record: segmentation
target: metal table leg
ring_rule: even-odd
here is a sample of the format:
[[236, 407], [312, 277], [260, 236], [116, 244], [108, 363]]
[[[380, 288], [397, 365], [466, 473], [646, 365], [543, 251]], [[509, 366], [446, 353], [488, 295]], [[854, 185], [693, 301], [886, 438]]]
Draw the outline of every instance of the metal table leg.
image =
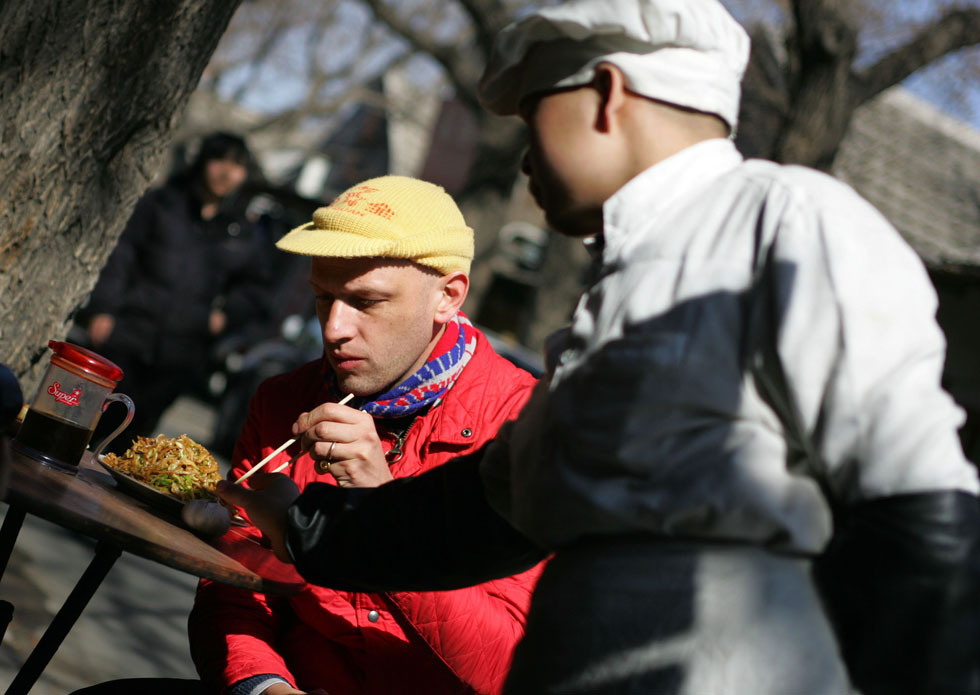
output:
[[[25, 511], [9, 505], [0, 532], [0, 579], [2, 579], [18, 535], [26, 515]], [[14, 607], [10, 602], [0, 600], [0, 640], [2, 640], [13, 615]]]
[[9, 504], [0, 532], [0, 579], [4, 573], [20, 530], [27, 513], [17, 507]]
[[7, 627], [12, 619], [14, 608], [13, 604], [8, 601], [0, 600], [0, 642], [2, 642]]
[[26, 695], [37, 680], [53, 656], [116, 560], [122, 554], [120, 549], [101, 540], [95, 548], [95, 556], [40, 640], [6, 691], [5, 695]]

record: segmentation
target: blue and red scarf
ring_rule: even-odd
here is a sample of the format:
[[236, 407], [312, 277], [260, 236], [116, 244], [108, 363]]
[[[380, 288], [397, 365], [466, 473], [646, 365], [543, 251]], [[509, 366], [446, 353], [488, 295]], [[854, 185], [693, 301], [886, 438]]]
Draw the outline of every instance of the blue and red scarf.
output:
[[[446, 325], [446, 330], [427, 362], [414, 373], [384, 393], [365, 401], [360, 398], [354, 398], [350, 405], [368, 413], [377, 418], [398, 418], [408, 416], [437, 404], [452, 386], [475, 352], [478, 333], [466, 316], [460, 312]], [[332, 383], [334, 374], [324, 358], [324, 379], [330, 382], [330, 389], [338, 399], [342, 396]], [[442, 348], [448, 344], [447, 350]]]

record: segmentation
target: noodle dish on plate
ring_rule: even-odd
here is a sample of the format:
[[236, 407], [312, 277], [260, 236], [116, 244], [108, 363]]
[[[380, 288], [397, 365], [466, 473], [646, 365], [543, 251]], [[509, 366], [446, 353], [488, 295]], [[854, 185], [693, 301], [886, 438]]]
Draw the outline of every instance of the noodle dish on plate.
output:
[[[183, 503], [197, 499], [216, 500], [213, 491], [218, 481], [222, 479], [217, 462], [206, 448], [186, 435], [167, 437], [161, 434], [154, 437], [138, 437], [127, 451], [120, 455], [110, 453], [99, 457], [99, 462], [113, 475], [120, 487], [131, 493], [140, 492], [155, 492], [173, 501], [168, 510], [178, 512]], [[160, 501], [137, 494], [141, 498], [151, 503]], [[136, 487], [126, 483], [138, 483]]]

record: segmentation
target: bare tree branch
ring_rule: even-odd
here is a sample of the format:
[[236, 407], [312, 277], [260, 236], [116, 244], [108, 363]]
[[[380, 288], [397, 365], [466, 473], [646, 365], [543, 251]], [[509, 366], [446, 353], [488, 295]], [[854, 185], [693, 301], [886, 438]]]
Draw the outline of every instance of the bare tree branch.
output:
[[[275, 11], [275, 18], [265, 31], [259, 44], [249, 60], [247, 69], [251, 74], [255, 74], [269, 57], [280, 40], [282, 32], [289, 27], [290, 20], [283, 6], [278, 6]], [[251, 80], [244, 80], [236, 90], [231, 101], [240, 101], [245, 95], [251, 85]]]
[[429, 55], [442, 66], [459, 97], [474, 109], [479, 109], [475, 87], [477, 79], [475, 73], [472, 56], [463, 53], [455, 48], [438, 43], [414, 30], [406, 20], [395, 12], [382, 0], [362, 0], [372, 10], [379, 19], [390, 27], [392, 31], [404, 38], [415, 49]]
[[489, 58], [494, 38], [499, 31], [511, 20], [511, 14], [506, 6], [499, 0], [459, 0], [460, 4], [469, 16], [474, 28], [477, 46], [479, 47], [484, 64]]
[[[348, 81], [343, 90], [325, 102], [315, 98], [320, 88], [336, 76], [330, 77], [323, 73], [316, 81], [317, 87], [308, 93], [308, 97], [303, 105], [277, 114], [262, 120], [249, 130], [253, 133], [276, 131], [289, 131], [296, 128], [304, 121], [309, 119], [326, 118], [333, 116], [340, 107], [350, 102], [367, 103], [375, 103], [385, 109], [386, 105], [380, 98], [377, 92], [366, 87], [363, 82]], [[405, 62], [411, 56], [406, 53], [393, 59], [378, 70], [379, 75]]]
[[794, 74], [788, 60], [782, 62], [777, 54], [777, 42], [781, 40], [763, 25], [755, 25], [751, 30], [751, 57], [742, 82], [742, 95], [739, 117], [740, 125], [736, 132], [736, 145], [745, 155], [751, 157], [772, 158], [775, 142], [792, 112], [788, 86], [794, 82]]
[[844, 0], [793, 0], [792, 7], [794, 17], [796, 21], [796, 38], [801, 59], [803, 65], [837, 63], [844, 60], [852, 62], [857, 50], [857, 29], [847, 18], [844, 11]]
[[794, 39], [789, 48], [796, 56], [788, 92], [792, 109], [776, 142], [772, 155], [778, 162], [801, 163], [828, 171], [855, 108], [852, 67], [857, 53], [857, 27], [845, 17], [843, 0], [793, 0], [793, 15], [796, 20]]
[[321, 42], [324, 37], [326, 29], [325, 23], [317, 23], [311, 30], [307, 40], [305, 49], [307, 65], [309, 66], [310, 73], [313, 74], [319, 71], [319, 66], [317, 57]]
[[980, 44], [980, 9], [954, 9], [945, 14], [942, 18], [926, 27], [913, 39], [880, 60], [856, 77], [859, 86], [858, 103], [862, 103], [884, 90], [901, 82], [922, 67], [958, 49]]

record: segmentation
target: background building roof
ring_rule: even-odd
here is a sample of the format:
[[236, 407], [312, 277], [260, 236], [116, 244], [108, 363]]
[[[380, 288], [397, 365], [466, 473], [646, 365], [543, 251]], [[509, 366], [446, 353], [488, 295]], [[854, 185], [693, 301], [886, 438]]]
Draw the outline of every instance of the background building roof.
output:
[[903, 88], [898, 87], [887, 91], [861, 108], [855, 115], [836, 162], [834, 173], [854, 187], [890, 220], [932, 270], [980, 275], [980, 132], [941, 113]]

